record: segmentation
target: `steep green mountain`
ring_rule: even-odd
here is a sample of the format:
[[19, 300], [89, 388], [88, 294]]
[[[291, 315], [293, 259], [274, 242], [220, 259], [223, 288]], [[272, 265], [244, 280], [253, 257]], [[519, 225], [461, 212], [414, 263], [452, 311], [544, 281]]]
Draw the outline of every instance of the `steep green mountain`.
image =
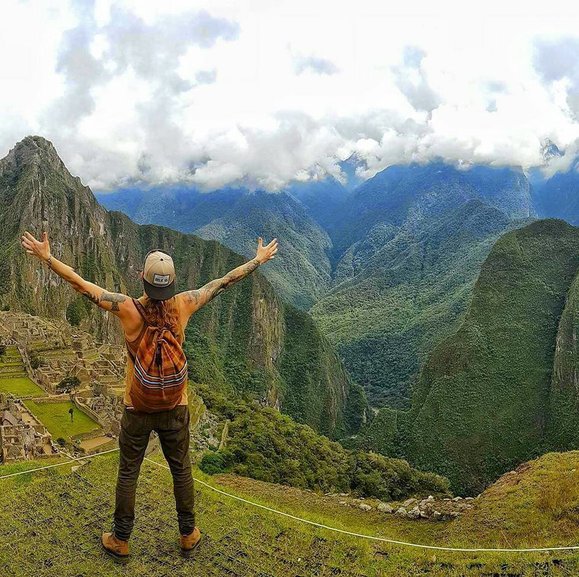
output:
[[[308, 213], [306, 206], [286, 192], [272, 194], [261, 191], [252, 192], [242, 189], [223, 189], [206, 194], [190, 188], [168, 187], [162, 189], [154, 188], [147, 190], [129, 189], [98, 195], [98, 199], [109, 209], [121, 210], [137, 222], [164, 225], [183, 232], [192, 233], [207, 240], [216, 240], [249, 259], [254, 254], [257, 236], [262, 236], [267, 242], [276, 236], [285, 246], [284, 252], [270, 262], [264, 273], [282, 298], [305, 311], [328, 290], [331, 274], [328, 256], [331, 246], [328, 235]], [[325, 185], [330, 190], [336, 187]]]
[[579, 331], [579, 275], [578, 273], [567, 295], [565, 306], [559, 322], [559, 326], [555, 346], [555, 352], [549, 397], [549, 409], [546, 422], [546, 435], [548, 445], [556, 450], [563, 450], [568, 447], [579, 447], [579, 350], [577, 342], [577, 338]]
[[[480, 266], [494, 242], [511, 222], [502, 212], [475, 199], [436, 218], [427, 221], [418, 229], [408, 226], [401, 228], [378, 249], [369, 237], [358, 243], [356, 255], [367, 251], [367, 260], [362, 264], [358, 258], [358, 273], [338, 285], [311, 309], [311, 314], [342, 357], [350, 374], [363, 386], [375, 406], [407, 407], [413, 381], [425, 357], [439, 340], [455, 331], [467, 305]], [[347, 265], [344, 257], [339, 265], [344, 269]]]
[[533, 213], [529, 185], [522, 171], [476, 166], [464, 171], [438, 161], [425, 165], [392, 166], [382, 171], [350, 193], [336, 212], [328, 230], [333, 242], [334, 275], [331, 290], [310, 309], [312, 315], [339, 352], [348, 370], [365, 389], [372, 404], [378, 406], [407, 407], [413, 382], [424, 358], [442, 338], [455, 330], [464, 312], [480, 267], [494, 241], [508, 228], [522, 225]]
[[574, 339], [577, 281], [579, 262], [579, 230], [562, 221], [542, 220], [504, 235], [497, 241], [483, 265], [465, 318], [457, 332], [443, 341], [429, 357], [422, 370], [412, 398], [412, 408], [407, 412], [385, 411], [378, 415], [370, 426], [363, 445], [406, 456], [412, 464], [449, 476], [455, 490], [478, 492], [498, 476], [521, 462], [551, 449], [577, 448], [577, 424], [579, 416], [574, 368], [577, 362]]
[[117, 208], [145, 222], [168, 224], [221, 242], [248, 257], [256, 232], [265, 228], [284, 243], [287, 253], [264, 272], [278, 292], [299, 307], [310, 311], [326, 336], [338, 350], [349, 372], [364, 386], [374, 406], [406, 407], [412, 383], [423, 359], [440, 339], [454, 331], [465, 309], [480, 266], [500, 232], [533, 214], [529, 184], [520, 170], [477, 166], [462, 170], [440, 162], [389, 167], [358, 186], [353, 158], [340, 163], [349, 180], [344, 185], [329, 176], [326, 180], [290, 183], [281, 193], [269, 194], [226, 189], [204, 194], [175, 187], [146, 192], [130, 190], [99, 196], [107, 206]]
[[[147, 251], [154, 247], [172, 253], [178, 271], [177, 288], [183, 290], [197, 287], [243, 263], [246, 259], [219, 243], [154, 225], [139, 226], [122, 213], [107, 211], [97, 203], [91, 191], [68, 172], [51, 143], [39, 136], [24, 138], [0, 162], [0, 261], [4, 267], [0, 292], [0, 305], [48, 317], [65, 319], [72, 306], [81, 329], [92, 330], [97, 339], [123, 343], [117, 319], [87, 302], [44, 266], [27, 255], [20, 245], [20, 234], [27, 229], [38, 235], [44, 230], [48, 231], [54, 254], [89, 279], [111, 290], [127, 292], [135, 297], [143, 292], [138, 272]], [[192, 378], [209, 382], [225, 390], [248, 394], [282, 410], [328, 435], [340, 437], [355, 431], [364, 418], [363, 395], [347, 374], [338, 357], [307, 315], [280, 299], [260, 269], [221, 295], [191, 318], [187, 331], [187, 350], [191, 363]]]

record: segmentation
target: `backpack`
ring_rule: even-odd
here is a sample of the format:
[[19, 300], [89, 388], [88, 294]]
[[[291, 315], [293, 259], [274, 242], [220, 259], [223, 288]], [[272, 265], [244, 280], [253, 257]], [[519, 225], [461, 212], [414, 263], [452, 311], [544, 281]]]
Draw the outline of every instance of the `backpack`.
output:
[[145, 323], [145, 328], [138, 345], [136, 356], [127, 348], [134, 364], [133, 377], [130, 390], [132, 404], [137, 411], [153, 413], [172, 409], [178, 405], [187, 382], [188, 364], [181, 343], [168, 328], [155, 326], [148, 323], [143, 305], [137, 300], [133, 298], [134, 303]]

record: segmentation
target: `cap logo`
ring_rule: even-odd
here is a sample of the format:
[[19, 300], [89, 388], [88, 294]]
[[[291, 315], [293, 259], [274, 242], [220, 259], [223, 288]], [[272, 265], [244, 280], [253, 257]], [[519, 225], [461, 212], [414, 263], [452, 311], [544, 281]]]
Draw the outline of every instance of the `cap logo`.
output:
[[156, 274], [155, 272], [153, 279], [153, 284], [160, 285], [169, 285], [170, 275], [164, 275]]

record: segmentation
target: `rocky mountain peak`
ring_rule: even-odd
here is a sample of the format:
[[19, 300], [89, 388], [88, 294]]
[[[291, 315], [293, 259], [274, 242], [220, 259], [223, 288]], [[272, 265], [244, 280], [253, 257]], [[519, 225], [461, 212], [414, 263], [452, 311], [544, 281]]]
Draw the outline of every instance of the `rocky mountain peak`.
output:
[[542, 155], [546, 163], [553, 158], [558, 158], [563, 156], [563, 152], [559, 148], [553, 141], [548, 138], [542, 142], [541, 151]]
[[59, 156], [52, 142], [40, 136], [35, 135], [26, 137], [16, 144], [9, 152], [7, 156], [0, 160], [0, 175], [29, 166], [39, 166], [45, 164], [57, 170], [67, 170]]

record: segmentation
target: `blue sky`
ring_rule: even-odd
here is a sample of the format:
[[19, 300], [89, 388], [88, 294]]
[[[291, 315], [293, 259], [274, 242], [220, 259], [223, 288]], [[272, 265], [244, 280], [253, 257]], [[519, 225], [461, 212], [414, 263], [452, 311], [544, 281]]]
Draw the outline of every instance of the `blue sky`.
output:
[[466, 166], [472, 163], [529, 167], [542, 165], [541, 145], [549, 138], [567, 153], [552, 162], [547, 171], [565, 169], [577, 152], [579, 136], [579, 9], [571, 2], [494, 2], [462, 2], [405, 1], [402, 6], [381, 0], [333, 1], [320, 0], [100, 1], [3, 0], [0, 24], [0, 48], [4, 57], [0, 71], [0, 156], [27, 134], [39, 134], [52, 141], [70, 170], [95, 190], [111, 190], [127, 184], [189, 183], [208, 191], [231, 184], [277, 191], [290, 181], [342, 177], [338, 163], [354, 153], [360, 163], [360, 177], [367, 178], [391, 164], [440, 158]]

